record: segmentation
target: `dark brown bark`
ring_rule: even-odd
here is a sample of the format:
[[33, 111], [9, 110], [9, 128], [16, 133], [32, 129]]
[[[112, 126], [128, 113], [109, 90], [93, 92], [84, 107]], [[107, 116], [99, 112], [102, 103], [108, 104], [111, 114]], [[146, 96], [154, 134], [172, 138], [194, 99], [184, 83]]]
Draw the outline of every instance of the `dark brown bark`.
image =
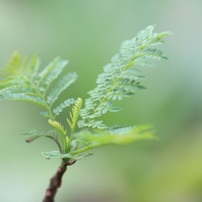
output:
[[67, 162], [63, 161], [62, 162], [60, 166], [57, 170], [55, 174], [50, 180], [50, 182], [48, 187], [45, 192], [45, 195], [42, 201], [43, 202], [54, 202], [54, 199], [57, 192], [57, 190], [61, 185], [62, 181], [62, 177], [66, 170], [67, 170], [67, 166], [73, 165], [76, 161], [77, 160], [72, 160]]

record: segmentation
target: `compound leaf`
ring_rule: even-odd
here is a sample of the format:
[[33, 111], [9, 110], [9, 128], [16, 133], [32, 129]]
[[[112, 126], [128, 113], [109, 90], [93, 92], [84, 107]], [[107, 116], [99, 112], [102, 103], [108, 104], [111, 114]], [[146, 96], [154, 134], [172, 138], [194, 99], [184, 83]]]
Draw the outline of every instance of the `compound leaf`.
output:
[[63, 154], [58, 151], [51, 151], [49, 152], [42, 152], [42, 155], [47, 159], [51, 159], [62, 158], [66, 158], [70, 159], [79, 160], [85, 157], [88, 157], [92, 155], [92, 153], [83, 154], [77, 155], [73, 155], [70, 153]]
[[68, 63], [68, 61], [64, 60], [59, 60], [61, 59], [57, 58], [55, 59], [39, 73], [39, 77], [40, 79], [39, 83], [41, 87], [43, 87], [47, 92], [47, 89], [53, 81], [57, 78], [64, 68]]
[[66, 107], [68, 107], [76, 102], [77, 101], [73, 98], [70, 98], [65, 100], [53, 109], [53, 112], [55, 115], [59, 115]]
[[67, 119], [67, 121], [71, 129], [72, 134], [73, 134], [77, 123], [77, 121], [81, 107], [83, 102], [81, 98], [78, 98], [76, 102], [75, 103], [75, 104], [72, 109], [72, 112], [70, 112], [70, 119]]
[[68, 158], [72, 159], [73, 157], [74, 156], [69, 153], [65, 154], [60, 153], [60, 151], [51, 151], [49, 152], [42, 152], [42, 155], [47, 159], [63, 158]]
[[[81, 132], [77, 134], [77, 136], [76, 140], [79, 145], [82, 145], [83, 148], [86, 148], [86, 151], [94, 148], [106, 145], [112, 144], [121, 145], [130, 143], [138, 140], [151, 139], [155, 139], [153, 128], [150, 124], [147, 124], [138, 126], [130, 127], [121, 127], [117, 129], [112, 129], [103, 131], [103, 130], [100, 131], [98, 130], [93, 133], [87, 130], [81, 131]], [[81, 151], [83, 152], [82, 148], [72, 152], [72, 154], [77, 154]]]
[[48, 135], [45, 133], [40, 131], [35, 129], [36, 130], [28, 131], [30, 132], [25, 132], [20, 135], [22, 135], [26, 137], [26, 142], [32, 142], [32, 141], [41, 137], [45, 137]]
[[47, 100], [48, 104], [52, 106], [56, 100], [57, 100], [59, 95], [68, 87], [74, 82], [75, 82], [77, 78], [77, 74], [75, 73], [69, 73], [67, 74], [60, 79], [53, 88], [47, 98]]
[[98, 77], [96, 81], [97, 87], [89, 92], [89, 97], [85, 101], [84, 108], [79, 111], [82, 119], [79, 123], [79, 128], [91, 128], [95, 126], [92, 122], [97, 123], [94, 120], [106, 113], [112, 109], [114, 100], [120, 100], [124, 98], [133, 95], [137, 89], [145, 89], [140, 82], [142, 77], [137, 68], [143, 65], [150, 64], [151, 59], [160, 59], [165, 58], [161, 50], [152, 47], [158, 45], [162, 43], [164, 37], [170, 34], [169, 32], [163, 32], [158, 34], [153, 32], [154, 26], [148, 26], [147, 28], [139, 32], [133, 39], [124, 41], [121, 45], [119, 53], [112, 57], [111, 62], [105, 66], [103, 72]]
[[12, 85], [12, 86], [4, 88], [1, 90], [0, 91], [0, 101], [5, 100], [21, 100], [31, 102], [39, 105], [44, 107], [46, 106], [44, 101], [37, 93], [35, 89], [28, 85]]

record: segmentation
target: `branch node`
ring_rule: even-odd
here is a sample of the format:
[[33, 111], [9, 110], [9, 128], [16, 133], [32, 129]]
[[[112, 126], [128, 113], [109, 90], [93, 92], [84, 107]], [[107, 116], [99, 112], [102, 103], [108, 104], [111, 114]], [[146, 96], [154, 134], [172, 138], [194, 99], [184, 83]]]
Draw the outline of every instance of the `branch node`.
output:
[[70, 159], [72, 160], [68, 161], [66, 165], [69, 166], [73, 165], [76, 161], [75, 159]]

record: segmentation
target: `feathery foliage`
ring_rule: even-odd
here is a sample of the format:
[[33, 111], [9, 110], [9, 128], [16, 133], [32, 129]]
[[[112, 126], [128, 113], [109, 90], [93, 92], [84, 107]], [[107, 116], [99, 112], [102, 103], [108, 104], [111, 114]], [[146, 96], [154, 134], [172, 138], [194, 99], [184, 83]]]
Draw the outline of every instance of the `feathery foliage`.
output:
[[[59, 77], [68, 62], [65, 60], [61, 60], [58, 58], [55, 59], [40, 72], [39, 67], [40, 62], [38, 56], [33, 56], [31, 60], [27, 62], [27, 59], [22, 59], [19, 54], [15, 52], [10, 60], [6, 66], [1, 72], [3, 79], [0, 83], [0, 101], [5, 100], [19, 100], [28, 101], [43, 107], [45, 111], [43, 115], [54, 120], [59, 113], [65, 108], [74, 102], [74, 98], [70, 99], [64, 103], [54, 107], [59, 96], [63, 92], [77, 79], [76, 73], [66, 73], [61, 79]], [[51, 85], [57, 78], [58, 80], [57, 84]]]
[[70, 112], [70, 121], [68, 118], [67, 121], [69, 125], [71, 130], [70, 141], [72, 140], [75, 129], [77, 122], [80, 110], [82, 106], [82, 102], [83, 102], [81, 98], [78, 98], [75, 104], [72, 109], [72, 112]]
[[[66, 161], [73, 159], [79, 159], [86, 156], [85, 152], [91, 149], [101, 146], [111, 144], [126, 144], [141, 139], [153, 139], [154, 137], [151, 124], [129, 127], [120, 127], [116, 128], [105, 125], [100, 117], [107, 112], [116, 112], [121, 110], [113, 105], [113, 101], [122, 99], [133, 95], [137, 89], [145, 89], [141, 82], [144, 77], [140, 72], [140, 66], [150, 66], [154, 59], [161, 59], [165, 58], [161, 50], [154, 47], [163, 43], [164, 37], [169, 35], [169, 32], [157, 33], [153, 32], [154, 26], [150, 26], [139, 32], [136, 37], [122, 43], [119, 53], [114, 56], [109, 64], [105, 66], [103, 72], [98, 77], [96, 82], [97, 86], [93, 90], [89, 91], [89, 97], [85, 100], [83, 109], [82, 105], [83, 102], [81, 98], [67, 98], [58, 104], [57, 102], [60, 96], [71, 84], [75, 82], [77, 78], [77, 74], [73, 72], [64, 73], [64, 69], [68, 63], [68, 61], [57, 58], [52, 61], [42, 70], [40, 70], [40, 60], [36, 54], [28, 62], [27, 58], [21, 58], [18, 53], [14, 53], [6, 67], [1, 70], [0, 75], [2, 79], [0, 82], [0, 101], [7, 100], [19, 100], [31, 102], [43, 108], [41, 115], [48, 119], [48, 123], [52, 129], [47, 132], [43, 132], [36, 130], [30, 131], [22, 134], [27, 137], [27, 142], [31, 142], [40, 137], [47, 137], [53, 140], [57, 145], [60, 151], [45, 152], [41, 153], [47, 158], [61, 158]], [[70, 131], [64, 126], [57, 121], [57, 117], [68, 107], [74, 105], [70, 111], [70, 117], [67, 121]], [[78, 130], [75, 129], [78, 124]]]
[[160, 50], [153, 48], [154, 46], [162, 43], [165, 36], [169, 35], [169, 32], [155, 33], [153, 32], [154, 26], [149, 26], [144, 30], [140, 31], [137, 36], [130, 40], [124, 41], [121, 46], [119, 53], [112, 58], [111, 62], [104, 67], [104, 71], [98, 77], [96, 82], [98, 87], [88, 92], [90, 97], [85, 100], [85, 107], [81, 111], [80, 116], [81, 114], [82, 119], [79, 123], [79, 127], [92, 127], [92, 128], [96, 127], [102, 129], [106, 128], [108, 127], [101, 122], [103, 121], [97, 120], [100, 116], [108, 112], [108, 111], [115, 112], [120, 109], [114, 107], [112, 101], [116, 100], [120, 100], [124, 98], [133, 95], [137, 89], [144, 89], [140, 82], [143, 77], [137, 68], [141, 66], [151, 65], [151, 59], [160, 59], [165, 58]]

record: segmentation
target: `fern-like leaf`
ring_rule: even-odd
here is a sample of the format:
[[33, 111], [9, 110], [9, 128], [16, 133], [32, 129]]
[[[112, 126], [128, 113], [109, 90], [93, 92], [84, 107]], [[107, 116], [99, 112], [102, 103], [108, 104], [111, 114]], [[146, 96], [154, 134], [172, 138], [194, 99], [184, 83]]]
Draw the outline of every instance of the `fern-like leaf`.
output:
[[62, 153], [66, 153], [67, 146], [69, 142], [69, 139], [66, 134], [66, 130], [64, 128], [59, 122], [51, 120], [50, 118], [48, 121], [48, 123], [54, 128], [55, 128], [56, 131], [58, 135], [57, 136], [59, 144], [60, 144], [61, 150]]
[[38, 73], [40, 66], [40, 61], [38, 55], [39, 54], [34, 54], [36, 55], [33, 55], [29, 62], [27, 62], [26, 66], [24, 71], [25, 71], [28, 76], [29, 74], [30, 80], [34, 80]]
[[36, 94], [35, 90], [29, 87], [21, 86], [19, 84], [18, 88], [17, 86], [9, 87], [11, 88], [6, 88], [0, 91], [0, 101], [7, 100], [19, 100], [31, 102], [35, 104], [39, 105], [43, 107], [46, 107], [46, 103], [44, 101], [40, 96]]
[[40, 85], [41, 89], [44, 89], [44, 94], [46, 93], [51, 84], [59, 75], [63, 70], [64, 68], [68, 63], [68, 61], [64, 60], [59, 60], [61, 59], [57, 58], [53, 60], [43, 71], [39, 73], [39, 77], [40, 79], [38, 85]]
[[50, 159], [63, 158], [68, 158], [72, 159], [74, 156], [68, 153], [64, 154], [60, 153], [62, 152], [56, 151], [53, 151], [49, 152], [42, 152], [42, 154], [46, 159]]
[[93, 154], [89, 153], [88, 154], [72, 155], [71, 153], [67, 153], [63, 154], [61, 152], [57, 151], [51, 151], [49, 152], [42, 152], [42, 155], [47, 159], [55, 159], [59, 158], [62, 159], [66, 158], [71, 159], [77, 160], [76, 161], [81, 159], [85, 157], [91, 156]]
[[[41, 71], [39, 71], [40, 66], [40, 62], [37, 54], [32, 57], [29, 62], [26, 58], [22, 59], [18, 53], [14, 53], [12, 57], [4, 69], [2, 69], [0, 76], [4, 77], [0, 82], [0, 100], [21, 100], [31, 102], [38, 105], [43, 107], [46, 110], [40, 113], [45, 117], [53, 119], [66, 107], [69, 105], [69, 102], [65, 101], [59, 106], [53, 108], [56, 101], [59, 97], [61, 93], [75, 81], [77, 77], [76, 73], [68, 73], [62, 77], [62, 78], [58, 79], [68, 62], [68, 61], [57, 58], [55, 59]], [[59, 81], [53, 84], [54, 79], [57, 79]]]
[[138, 126], [130, 127], [121, 127], [116, 129], [104, 130], [97, 130], [93, 132], [91, 132], [87, 130], [82, 131], [74, 135], [78, 136], [77, 137], [76, 140], [78, 145], [81, 145], [81, 148], [71, 152], [72, 155], [78, 154], [81, 152], [90, 150], [94, 148], [102, 146], [111, 144], [120, 145], [131, 143], [138, 140], [153, 139], [155, 139], [154, 135], [153, 128], [150, 124], [147, 124]]
[[75, 104], [72, 109], [72, 112], [70, 112], [70, 119], [67, 119], [67, 121], [69, 125], [71, 130], [70, 141], [72, 140], [74, 132], [77, 122], [77, 121], [81, 107], [82, 107], [82, 104], [83, 102], [81, 98], [78, 98]]
[[25, 86], [27, 84], [26, 81], [20, 79], [22, 78], [18, 77], [20, 78], [16, 77], [14, 78], [7, 78], [1, 81], [0, 84], [0, 93], [1, 91], [1, 90], [5, 90], [7, 88], [15, 86]]
[[78, 126], [81, 128], [88, 128], [95, 127], [96, 122], [99, 129], [106, 127], [103, 123], [97, 124], [100, 123], [96, 119], [109, 111], [112, 111], [113, 105], [112, 100], [120, 100], [126, 97], [133, 95], [137, 89], [142, 89], [144, 88], [140, 82], [142, 78], [141, 74], [137, 68], [148, 63], [152, 59], [160, 59], [165, 58], [161, 50], [150, 48], [154, 46], [162, 43], [165, 36], [169, 35], [169, 32], [157, 33], [153, 33], [154, 26], [149, 26], [144, 30], [140, 31], [135, 38], [126, 41], [122, 43], [119, 53], [114, 56], [109, 64], [104, 67], [104, 72], [99, 75], [96, 82], [97, 83], [97, 87], [89, 92], [89, 97], [85, 101], [85, 105], [83, 109], [81, 109], [80, 113], [82, 120], [79, 121]]
[[57, 99], [58, 99], [59, 95], [77, 79], [77, 74], [75, 73], [69, 73], [67, 74], [58, 81], [58, 82], [51, 91], [47, 98], [47, 101], [50, 106], [52, 106]]
[[22, 135], [26, 137], [26, 142], [30, 142], [35, 141], [33, 140], [40, 138], [41, 137], [45, 137], [48, 135], [45, 133], [40, 131], [35, 129], [36, 130], [28, 131], [30, 132], [25, 132], [20, 135]]
[[66, 107], [68, 107], [76, 102], [76, 100], [72, 98], [67, 99], [65, 100], [53, 109], [53, 112], [55, 115], [59, 115]]
[[[46, 133], [37, 130], [33, 130], [22, 134], [27, 137], [27, 142], [30, 142], [41, 137], [47, 137], [53, 140], [57, 145], [60, 151], [45, 152], [41, 153], [47, 158], [61, 158], [66, 161], [70, 159], [79, 159], [89, 155], [83, 153], [96, 147], [111, 144], [126, 144], [141, 139], [154, 139], [151, 125], [146, 125], [131, 127], [125, 127], [121, 126], [115, 127], [107, 127], [100, 118], [104, 114], [108, 112], [116, 112], [121, 110], [113, 105], [113, 100], [121, 100], [134, 94], [136, 90], [146, 88], [140, 83], [143, 78], [139, 69], [142, 66], [151, 66], [151, 61], [164, 58], [162, 51], [153, 47], [161, 44], [165, 36], [169, 35], [169, 32], [153, 33], [154, 26], [148, 26], [146, 29], [139, 32], [135, 38], [126, 41], [121, 44], [120, 51], [111, 59], [111, 63], [105, 66], [103, 72], [98, 77], [96, 81], [97, 87], [88, 92], [89, 96], [85, 101], [84, 108], [81, 109], [83, 101], [80, 97], [76, 100], [72, 98], [68, 98], [57, 105], [56, 102], [59, 97], [77, 78], [77, 74], [72, 72], [63, 74], [63, 70], [68, 63], [68, 61], [57, 58], [52, 61], [42, 70], [40, 70], [40, 61], [37, 54], [33, 56], [29, 61], [27, 58], [21, 58], [18, 53], [14, 53], [11, 59], [4, 69], [0, 70], [1, 81], [0, 82], [0, 101], [7, 100], [21, 100], [31, 102], [40, 106], [43, 108], [42, 115], [48, 119], [48, 123], [54, 129]], [[67, 137], [67, 132], [63, 125], [56, 121], [56, 118], [64, 109], [73, 104], [74, 104], [70, 113], [70, 117], [67, 121], [72, 132]], [[75, 130], [77, 124], [81, 129], [78, 133]], [[82, 120], [78, 120], [80, 114]]]
[[20, 71], [21, 73], [22, 68], [21, 63], [22, 65], [22, 60], [20, 56], [17, 52], [14, 52], [12, 56], [6, 65], [6, 67], [1, 69], [0, 74], [2, 76], [5, 78], [9, 77], [11, 75], [15, 75], [19, 73]]

